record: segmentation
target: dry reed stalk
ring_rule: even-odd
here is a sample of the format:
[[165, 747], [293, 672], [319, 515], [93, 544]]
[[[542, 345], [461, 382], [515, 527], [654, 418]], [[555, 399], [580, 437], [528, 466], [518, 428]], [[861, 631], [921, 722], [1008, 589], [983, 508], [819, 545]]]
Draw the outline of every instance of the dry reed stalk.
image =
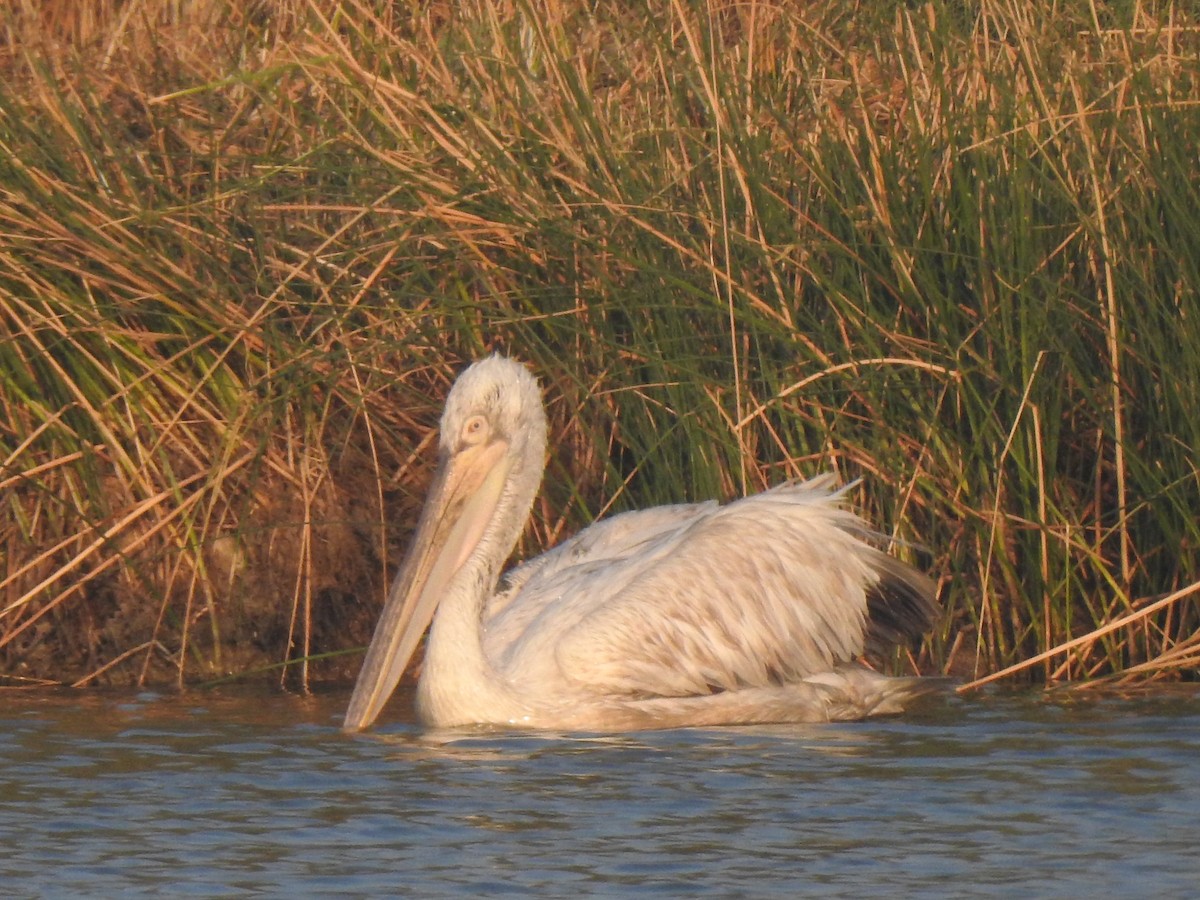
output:
[[[0, 95], [0, 113], [17, 110], [0, 206], [0, 229], [25, 239], [0, 248], [0, 354], [63, 390], [29, 404], [26, 385], [5, 384], [1, 485], [22, 497], [0, 539], [37, 548], [5, 562], [5, 630], [44, 610], [7, 648], [16, 648], [53, 616], [112, 593], [153, 597], [149, 627], [83, 667], [93, 681], [116, 677], [141, 649], [143, 679], [169, 649], [177, 681], [239, 665], [225, 650], [239, 632], [308, 684], [334, 618], [370, 612], [421, 478], [437, 402], [458, 362], [498, 345], [519, 351], [546, 379], [558, 449], [527, 550], [534, 550], [603, 510], [740, 492], [819, 467], [869, 476], [861, 503], [909, 554], [932, 545], [952, 609], [930, 652], [915, 659], [986, 671], [1130, 612], [1130, 597], [1194, 580], [1188, 420], [1173, 401], [1198, 382], [1175, 334], [1189, 334], [1196, 270], [1184, 202], [1196, 87], [1186, 76], [1200, 30], [1176, 5], [1143, 4], [1125, 21], [1072, 21], [1070, 11], [990, 0], [968, 21], [947, 7], [785, 6], [698, 0], [644, 8], [487, 0], [463, 7], [282, 0], [247, 8], [222, 3], [104, 5], [104, 22], [61, 21], [95, 63], [83, 79], [64, 41], [39, 69], [16, 19], [8, 21], [5, 63], [31, 90]], [[1196, 615], [1179, 603], [1125, 631], [1080, 643], [1050, 678], [1186, 658]], [[249, 592], [266, 598], [251, 629], [237, 605]], [[115, 532], [112, 525], [155, 496], [163, 499]], [[89, 546], [71, 517], [115, 545]], [[357, 566], [374, 568], [371, 577], [324, 577]], [[97, 506], [98, 469], [113, 493]]]

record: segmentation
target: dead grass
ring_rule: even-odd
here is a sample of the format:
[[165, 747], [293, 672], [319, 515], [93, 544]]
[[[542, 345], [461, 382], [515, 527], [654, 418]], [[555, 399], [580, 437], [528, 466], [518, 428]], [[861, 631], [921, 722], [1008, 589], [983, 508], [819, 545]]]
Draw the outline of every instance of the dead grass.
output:
[[424, 480], [437, 409], [458, 363], [496, 345], [518, 352], [547, 382], [557, 449], [528, 548], [546, 546], [606, 509], [740, 493], [825, 467], [867, 479], [861, 505], [942, 581], [948, 617], [911, 665], [977, 675], [1013, 667], [1047, 680], [1194, 669], [1198, 428], [1189, 401], [1200, 388], [1195, 302], [1200, 278], [1194, 146], [1200, 138], [1200, 23], [1177, 2], [1075, 12], [994, 0], [973, 9], [843, 2], [814, 5], [674, 1], [654, 7], [493, 0], [459, 3], [136, 1], [89, 4], [20, 2], [0, 19], [0, 233], [0, 546], [0, 658], [9, 678], [88, 682], [204, 679], [271, 665], [308, 677], [337, 677], [357, 662], [334, 654], [363, 643]]

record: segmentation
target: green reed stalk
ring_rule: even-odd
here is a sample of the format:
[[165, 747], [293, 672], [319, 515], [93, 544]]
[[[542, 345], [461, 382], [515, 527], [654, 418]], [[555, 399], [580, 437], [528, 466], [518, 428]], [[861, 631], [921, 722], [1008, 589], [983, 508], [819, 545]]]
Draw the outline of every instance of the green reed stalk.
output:
[[12, 675], [121, 680], [213, 678], [296, 659], [300, 679], [344, 674], [342, 648], [363, 643], [427, 478], [439, 402], [462, 362], [498, 346], [530, 363], [546, 385], [555, 448], [524, 552], [534, 552], [606, 511], [706, 497], [726, 498], [829, 468], [863, 481], [853, 498], [905, 556], [941, 578], [946, 621], [907, 666], [978, 676], [1076, 642], [1021, 671], [1045, 680], [1194, 669], [1198, 431], [1200, 238], [1196, 146], [1200, 146], [1200, 20], [1170, 0], [1079, 13], [1050, 3], [927, 4], [917, 9], [836, 0], [814, 7], [694, 0], [642, 5], [492, 0], [446, 8], [359, 0], [277, 0], [253, 10], [218, 1], [84, 23], [47, 3], [41, 25], [9, 13], [0, 101], [0, 543], [0, 661]]

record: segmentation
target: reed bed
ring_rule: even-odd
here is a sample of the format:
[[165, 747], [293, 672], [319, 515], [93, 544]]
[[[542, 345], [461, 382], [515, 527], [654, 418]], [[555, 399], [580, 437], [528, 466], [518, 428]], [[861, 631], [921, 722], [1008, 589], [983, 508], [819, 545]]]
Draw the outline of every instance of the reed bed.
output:
[[895, 552], [938, 576], [946, 614], [936, 634], [891, 665], [981, 678], [1003, 672], [1043, 681], [1191, 676], [1200, 661], [1198, 473], [1200, 370], [1200, 21], [1192, 5], [1162, 0], [1097, 5], [1008, 0], [910, 5], [854, 0], [804, 4], [687, 0], [627, 4], [542, 0], [395, 3], [378, 0], [150, 0], [88, 4], [24, 0], [0, 16], [0, 666], [10, 683], [190, 682], [265, 670], [303, 683], [353, 672], [426, 483], [440, 402], [462, 362], [499, 347], [530, 363], [545, 384], [553, 430], [547, 482], [522, 550], [533, 553], [608, 511], [699, 498], [729, 498], [826, 469], [862, 480], [854, 501], [897, 542]]

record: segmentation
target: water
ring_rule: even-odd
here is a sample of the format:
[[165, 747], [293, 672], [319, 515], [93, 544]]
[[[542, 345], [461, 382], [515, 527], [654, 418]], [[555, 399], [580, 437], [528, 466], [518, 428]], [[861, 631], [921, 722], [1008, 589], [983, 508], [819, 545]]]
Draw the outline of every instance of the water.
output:
[[1194, 846], [1200, 789], [1200, 694], [1181, 692], [1053, 700], [1035, 694], [935, 700], [907, 717], [836, 726], [661, 732], [609, 737], [485, 733], [434, 736], [394, 719], [370, 736], [346, 737], [336, 727], [348, 697], [345, 691], [304, 698], [262, 692], [116, 695], [89, 692], [0, 693], [0, 883], [4, 896], [289, 895], [778, 897], [969, 896], [1109, 897], [1195, 895], [1200, 869]]

